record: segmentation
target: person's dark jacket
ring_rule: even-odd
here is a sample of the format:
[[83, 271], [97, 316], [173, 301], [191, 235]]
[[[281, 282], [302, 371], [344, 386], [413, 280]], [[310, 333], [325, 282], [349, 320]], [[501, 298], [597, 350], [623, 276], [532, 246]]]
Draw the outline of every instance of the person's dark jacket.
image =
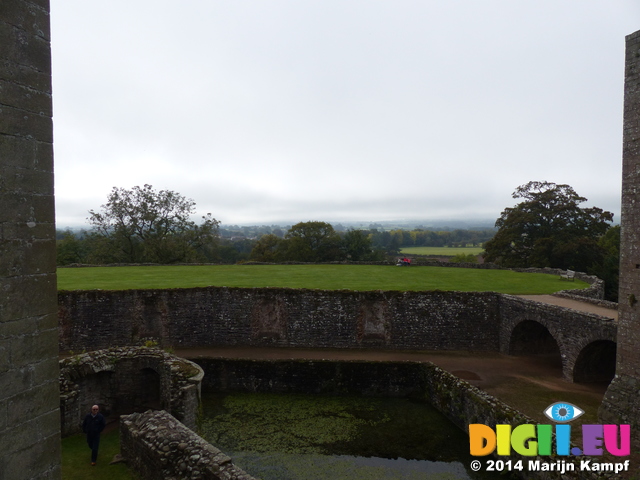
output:
[[82, 426], [83, 432], [88, 435], [95, 435], [100, 433], [105, 427], [105, 421], [104, 417], [101, 413], [97, 413], [94, 417], [90, 413], [85, 416]]

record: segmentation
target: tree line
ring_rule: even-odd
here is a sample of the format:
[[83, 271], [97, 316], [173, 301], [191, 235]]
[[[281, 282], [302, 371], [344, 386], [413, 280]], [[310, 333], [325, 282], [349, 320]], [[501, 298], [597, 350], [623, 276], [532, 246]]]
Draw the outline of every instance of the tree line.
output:
[[474, 230], [432, 231], [420, 228], [412, 230], [346, 229], [340, 224], [337, 230], [330, 223], [318, 221], [301, 222], [290, 227], [268, 226], [220, 228], [220, 223], [210, 214], [203, 216], [198, 224], [191, 219], [195, 211], [195, 202], [174, 191], [166, 190], [157, 191], [150, 185], [128, 189], [114, 187], [107, 197], [107, 202], [96, 210], [89, 210], [90, 229], [77, 232], [69, 230], [57, 232], [57, 265], [84, 264], [152, 263], [164, 264], [179, 263], [236, 263], [240, 261], [279, 262], [295, 261], [306, 262], [363, 261], [380, 261], [397, 254], [404, 246], [441, 246], [478, 245], [492, 237], [492, 230]]
[[118, 229], [111, 225], [77, 232], [68, 229], [57, 232], [58, 265], [81, 264], [144, 263], [237, 263], [242, 261], [277, 262], [299, 261], [304, 262], [367, 261], [382, 261], [399, 254], [401, 248], [411, 246], [457, 247], [470, 245], [479, 246], [483, 240], [490, 239], [494, 232], [490, 230], [477, 231], [473, 230], [433, 231], [421, 229], [409, 230], [349, 229], [337, 231], [330, 223], [316, 221], [304, 222], [288, 227], [273, 226], [222, 228], [214, 226], [214, 219], [209, 219], [210, 226], [194, 228], [181, 239], [181, 234], [174, 232], [167, 236], [145, 231], [144, 227]]
[[612, 225], [613, 214], [596, 207], [580, 207], [587, 199], [580, 196], [568, 185], [545, 182], [530, 182], [517, 188], [512, 196], [521, 200], [516, 206], [505, 208], [496, 222], [495, 229], [473, 230], [381, 229], [337, 229], [327, 222], [316, 221], [302, 222], [289, 227], [236, 227], [225, 230], [211, 214], [204, 215], [198, 224], [190, 219], [195, 212], [195, 202], [175, 192], [167, 190], [156, 191], [150, 184], [128, 190], [114, 187], [99, 211], [90, 210], [88, 220], [92, 229], [78, 233], [69, 231], [59, 232], [57, 265], [77, 263], [94, 264], [129, 263], [235, 263], [243, 261], [272, 262], [289, 262], [381, 261], [398, 254], [403, 246], [449, 246], [484, 245], [486, 261], [493, 262], [507, 268], [520, 267], [549, 267], [575, 270], [595, 275], [605, 280], [608, 299], [617, 299], [620, 227]]

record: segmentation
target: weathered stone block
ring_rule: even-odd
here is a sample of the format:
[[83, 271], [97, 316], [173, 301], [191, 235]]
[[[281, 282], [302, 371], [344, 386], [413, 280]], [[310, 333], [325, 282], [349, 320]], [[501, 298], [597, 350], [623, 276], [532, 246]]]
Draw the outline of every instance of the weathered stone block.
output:
[[4, 132], [7, 134], [26, 138], [48, 143], [53, 143], [53, 133], [51, 127], [51, 118], [44, 114], [34, 113], [11, 106], [4, 106], [0, 105], [0, 131]]
[[3, 174], [0, 178], [0, 190], [7, 192], [12, 192], [19, 195], [46, 195], [53, 196], [54, 187], [53, 183], [53, 179], [50, 172], [39, 170], [30, 170], [22, 168], [17, 168], [6, 167]]
[[[41, 37], [31, 35], [27, 32], [4, 21], [0, 17], [0, 45], [4, 45], [0, 52], [0, 60], [8, 60], [13, 63], [20, 66], [25, 67], [44, 73], [50, 77], [51, 73], [51, 65], [50, 46], [48, 40]], [[50, 82], [48, 88], [44, 91], [51, 92]]]
[[9, 24], [27, 32], [29, 35], [42, 37], [46, 40], [50, 40], [49, 9], [48, 1], [41, 1], [14, 0], [3, 4], [2, 20]]
[[31, 139], [5, 135], [0, 132], [0, 159], [2, 159], [3, 168], [13, 167], [53, 173], [53, 147], [51, 143], [41, 142], [35, 141]]
[[32, 113], [46, 115], [50, 118], [53, 114], [50, 94], [4, 80], [0, 79], [0, 105], [10, 105]]
[[[49, 274], [31, 275], [19, 277], [0, 278], [0, 323], [7, 321], [41, 316], [46, 315], [55, 309], [56, 280], [55, 273], [47, 273]], [[25, 299], [18, 303], [17, 299]], [[35, 292], [41, 292], [37, 296]]]
[[29, 367], [17, 368], [15, 364], [11, 364], [14, 368], [0, 375], [0, 400], [7, 399], [25, 391], [29, 391], [33, 386], [33, 373]]
[[55, 344], [50, 341], [50, 335], [45, 336], [37, 332], [36, 334], [24, 335], [18, 337], [14, 337], [11, 342], [11, 357], [13, 362], [18, 365], [33, 364], [39, 363], [43, 359], [55, 357], [58, 352]]
[[7, 407], [7, 411], [9, 418], [31, 418], [43, 411], [54, 401], [58, 400], [59, 396], [59, 389], [57, 383], [53, 382], [46, 384], [38, 385], [26, 392], [22, 392], [8, 399]]

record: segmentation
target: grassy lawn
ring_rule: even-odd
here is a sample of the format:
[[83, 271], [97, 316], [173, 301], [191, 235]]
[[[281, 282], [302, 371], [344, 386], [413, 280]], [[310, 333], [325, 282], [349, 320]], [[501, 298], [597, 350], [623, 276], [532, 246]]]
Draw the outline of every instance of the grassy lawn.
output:
[[478, 255], [485, 250], [481, 247], [404, 247], [400, 249], [401, 254], [410, 255], [421, 255], [444, 256], [454, 256], [460, 254], [468, 255], [469, 254]]
[[62, 480], [134, 480], [139, 479], [124, 463], [109, 465], [114, 456], [120, 452], [119, 433], [117, 428], [101, 434], [98, 462], [96, 466], [90, 466], [90, 458], [91, 452], [86, 443], [86, 437], [82, 434], [76, 435], [62, 439]]
[[570, 282], [562, 281], [556, 275], [524, 273], [502, 270], [489, 270], [460, 268], [375, 266], [371, 265], [223, 265], [219, 266], [154, 266], [66, 268], [58, 269], [58, 290], [89, 290], [96, 289], [111, 290], [185, 288], [209, 286], [246, 287], [280, 287], [337, 290], [345, 289], [362, 291], [375, 290], [423, 291], [427, 290], [488, 291], [513, 294], [547, 294], [570, 288], [586, 288], [587, 284], [580, 281]]

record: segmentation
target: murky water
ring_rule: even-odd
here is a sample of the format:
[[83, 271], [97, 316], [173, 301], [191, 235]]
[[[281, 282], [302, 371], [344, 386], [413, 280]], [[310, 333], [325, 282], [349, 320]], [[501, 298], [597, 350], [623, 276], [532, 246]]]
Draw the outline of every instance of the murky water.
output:
[[303, 395], [247, 394], [213, 395], [204, 395], [201, 428], [202, 436], [232, 457], [237, 465], [263, 480], [283, 480], [434, 479], [443, 480], [496, 478], [479, 476], [467, 469], [472, 459], [468, 453], [468, 437], [430, 405], [405, 399]]

